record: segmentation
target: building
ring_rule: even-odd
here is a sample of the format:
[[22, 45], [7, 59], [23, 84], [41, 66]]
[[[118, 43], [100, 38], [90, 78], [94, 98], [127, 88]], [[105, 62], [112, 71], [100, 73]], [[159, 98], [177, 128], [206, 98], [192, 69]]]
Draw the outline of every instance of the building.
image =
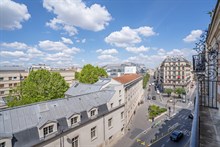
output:
[[112, 78], [116, 81], [122, 84], [123, 84], [124, 88], [125, 106], [125, 118], [126, 126], [128, 125], [132, 117], [135, 113], [138, 105], [144, 100], [143, 80], [143, 78], [141, 75], [135, 74], [125, 74], [125, 75], [118, 77]]
[[[124, 134], [126, 124], [127, 120], [133, 113], [137, 104], [137, 101], [142, 98], [136, 97], [142, 92], [139, 89], [139, 83], [142, 83], [142, 77], [135, 74], [135, 75], [126, 76], [115, 79], [101, 79], [97, 82], [93, 84], [85, 84], [74, 82], [72, 86], [65, 94], [65, 98], [58, 99], [34, 104], [0, 110], [0, 144], [8, 147], [13, 146], [44, 146], [48, 147], [55, 146], [64, 146], [85, 147], [83, 146], [99, 147], [110, 146]], [[132, 110], [128, 113], [128, 106], [124, 107], [127, 103]], [[125, 108], [127, 109], [125, 113]]]
[[193, 55], [193, 72], [195, 73], [196, 87], [196, 94], [194, 108], [194, 115], [192, 127], [190, 143], [190, 147], [194, 147], [201, 146], [199, 147], [216, 146], [220, 146], [220, 127], [219, 129], [220, 115], [219, 105], [220, 99], [220, 77], [219, 73], [220, 65], [220, 56], [219, 58], [220, 45], [220, 1], [218, 0], [215, 8], [211, 16], [211, 23], [209, 24], [208, 31], [205, 31], [201, 36], [199, 40], [196, 44], [195, 50], [199, 53], [197, 55]]
[[73, 70], [67, 70], [58, 69], [54, 70], [51, 70], [51, 72], [56, 72], [60, 73], [60, 74], [64, 79], [66, 82], [67, 84], [68, 82], [69, 86], [72, 86], [72, 84], [75, 80], [75, 72], [77, 71]]
[[129, 62], [124, 62], [126, 63], [118, 64], [109, 64], [102, 67], [106, 70], [106, 71], [109, 77], [118, 77], [123, 75], [124, 74], [142, 74], [146, 73], [146, 68], [144, 64], [141, 64]]
[[175, 57], [167, 57], [161, 64], [159, 70], [160, 68], [159, 75], [160, 79], [158, 80], [161, 82], [162, 86], [162, 90], [166, 89], [167, 88], [175, 89], [176, 88], [183, 88], [188, 92], [190, 87], [191, 77], [191, 63], [181, 56], [177, 56]]
[[23, 80], [28, 76], [28, 72], [24, 67], [16, 66], [1, 66], [0, 69], [0, 108], [4, 107], [6, 106], [5, 102], [5, 98], [9, 95], [10, 90], [11, 90], [17, 86]]
[[36, 64], [38, 65], [33, 64], [29, 69], [29, 71], [35, 71], [41, 69], [49, 70], [50, 72], [51, 68], [51, 67], [45, 64]]

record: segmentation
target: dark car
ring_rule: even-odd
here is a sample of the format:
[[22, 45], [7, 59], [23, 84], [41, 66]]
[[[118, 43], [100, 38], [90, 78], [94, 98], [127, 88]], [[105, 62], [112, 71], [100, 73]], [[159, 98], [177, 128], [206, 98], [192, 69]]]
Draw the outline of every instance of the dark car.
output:
[[183, 136], [183, 135], [182, 131], [178, 130], [174, 130], [170, 136], [170, 139], [173, 141], [179, 141]]
[[192, 114], [189, 114], [188, 118], [193, 119], [194, 117], [195, 116], [191, 113]]
[[152, 96], [152, 100], [156, 100], [156, 96]]

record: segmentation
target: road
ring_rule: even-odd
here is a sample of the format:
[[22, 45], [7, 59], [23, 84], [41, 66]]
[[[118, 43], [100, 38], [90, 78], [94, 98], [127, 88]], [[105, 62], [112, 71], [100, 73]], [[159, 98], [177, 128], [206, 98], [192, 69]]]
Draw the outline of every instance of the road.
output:
[[[144, 133], [140, 136], [135, 141], [132, 145], [132, 147], [143, 147], [147, 145], [149, 145], [153, 147], [177, 147], [175, 146], [181, 147], [185, 147], [185, 145], [189, 142], [190, 136], [191, 131], [192, 119], [189, 119], [188, 116], [191, 112], [190, 110], [186, 109], [182, 109], [174, 116], [169, 120], [166, 120], [162, 122], [159, 124], [157, 122], [157, 126], [152, 128], [146, 133], [144, 135]], [[175, 129], [177, 129], [183, 131], [184, 135], [184, 137], [178, 142], [174, 142], [170, 140], [170, 133]], [[168, 131], [170, 130], [171, 132]]]

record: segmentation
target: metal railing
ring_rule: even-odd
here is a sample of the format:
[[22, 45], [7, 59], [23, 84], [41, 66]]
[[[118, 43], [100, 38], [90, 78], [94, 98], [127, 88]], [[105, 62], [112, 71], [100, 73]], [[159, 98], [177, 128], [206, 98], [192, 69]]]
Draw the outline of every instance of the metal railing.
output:
[[194, 116], [192, 126], [191, 134], [190, 143], [190, 147], [199, 147], [199, 141], [200, 137], [199, 130], [200, 125], [199, 124], [200, 119], [199, 108], [200, 104], [199, 106], [199, 84], [197, 81], [196, 94], [194, 105]]

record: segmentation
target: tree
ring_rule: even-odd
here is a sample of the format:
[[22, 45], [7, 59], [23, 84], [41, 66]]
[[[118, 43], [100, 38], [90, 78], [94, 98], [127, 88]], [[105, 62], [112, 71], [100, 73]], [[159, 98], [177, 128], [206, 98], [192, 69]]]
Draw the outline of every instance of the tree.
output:
[[78, 80], [79, 80], [80, 74], [80, 72], [75, 72], [75, 79]]
[[172, 89], [168, 88], [169, 89], [165, 89], [165, 93], [169, 94], [168, 95], [168, 98], [170, 96], [173, 91]]
[[150, 77], [150, 76], [147, 72], [143, 79], [143, 88], [145, 89]]
[[8, 98], [8, 106], [12, 106], [10, 107], [33, 103], [43, 101], [64, 97], [64, 93], [66, 92], [69, 87], [69, 86], [64, 79], [59, 73], [55, 72], [50, 72], [46, 70], [39, 70], [35, 71], [31, 71], [28, 77], [18, 85], [15, 89], [13, 89]]
[[180, 95], [182, 94], [186, 94], [185, 89], [183, 88], [176, 88], [175, 91], [175, 93], [179, 95], [179, 97], [182, 97]]
[[92, 84], [98, 81], [99, 77], [108, 77], [108, 76], [106, 72], [103, 68], [99, 68], [98, 66], [95, 67], [90, 64], [88, 64], [84, 66], [82, 70], [78, 75], [79, 76], [78, 79], [81, 83], [87, 83]]

